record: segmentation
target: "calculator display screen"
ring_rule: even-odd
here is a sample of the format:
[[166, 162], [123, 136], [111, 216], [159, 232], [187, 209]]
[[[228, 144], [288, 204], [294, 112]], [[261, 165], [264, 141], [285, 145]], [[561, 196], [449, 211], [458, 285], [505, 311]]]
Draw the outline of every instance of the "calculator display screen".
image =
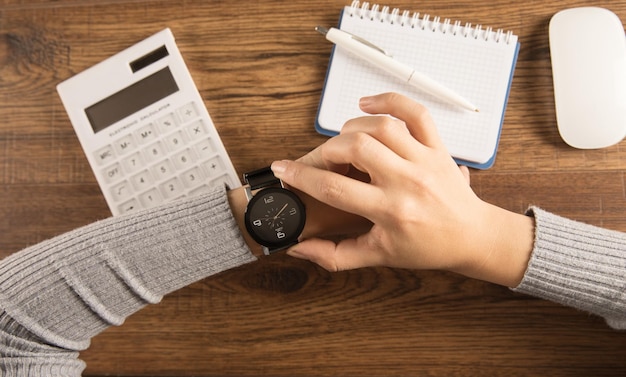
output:
[[96, 103], [85, 109], [85, 112], [95, 133], [101, 131], [120, 120], [180, 90], [168, 66], [159, 71], [141, 80]]

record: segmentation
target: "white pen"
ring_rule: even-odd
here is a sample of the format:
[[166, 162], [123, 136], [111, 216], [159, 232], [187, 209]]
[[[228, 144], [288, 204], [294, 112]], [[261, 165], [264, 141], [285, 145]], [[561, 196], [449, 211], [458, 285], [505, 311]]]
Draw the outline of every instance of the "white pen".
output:
[[412, 85], [446, 102], [457, 105], [475, 112], [479, 111], [477, 107], [458, 94], [412, 68], [394, 59], [382, 49], [359, 37], [336, 28], [328, 29], [318, 26], [315, 29], [336, 45], [352, 53], [383, 70]]

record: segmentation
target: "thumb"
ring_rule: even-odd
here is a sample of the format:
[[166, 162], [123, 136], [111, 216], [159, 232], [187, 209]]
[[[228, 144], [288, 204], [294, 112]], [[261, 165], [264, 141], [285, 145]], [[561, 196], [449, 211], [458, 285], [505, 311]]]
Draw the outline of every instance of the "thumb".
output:
[[380, 265], [380, 259], [376, 253], [361, 246], [359, 240], [362, 236], [356, 239], [347, 239], [343, 240], [338, 243], [328, 240], [316, 238], [307, 239], [295, 245], [288, 250], [287, 254], [293, 257], [308, 260], [317, 264], [328, 271], [335, 272], [355, 269], [365, 267]]

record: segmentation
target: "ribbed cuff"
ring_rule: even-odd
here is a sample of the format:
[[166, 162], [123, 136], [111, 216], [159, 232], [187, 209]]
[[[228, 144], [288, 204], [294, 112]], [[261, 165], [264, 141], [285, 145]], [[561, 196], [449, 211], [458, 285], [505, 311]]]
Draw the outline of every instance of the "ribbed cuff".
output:
[[19, 359], [5, 358], [0, 358], [0, 375], [16, 377], [26, 377], [37, 376], [56, 377], [81, 376], [87, 365], [81, 360], [64, 360], [54, 361], [49, 358], [23, 358]]
[[553, 301], [604, 317], [610, 327], [626, 330], [626, 234], [597, 227], [563, 218], [532, 206], [526, 214], [535, 218], [535, 242], [528, 268], [520, 285], [512, 290]]
[[225, 189], [217, 189], [208, 194], [131, 215], [110, 218], [54, 238], [10, 256], [0, 263], [0, 304], [10, 316], [32, 333], [52, 344], [68, 350], [82, 350], [89, 346], [89, 339], [109, 326], [122, 324], [126, 317], [148, 304], [159, 302], [164, 295], [206, 277], [256, 260], [246, 245], [230, 209]]

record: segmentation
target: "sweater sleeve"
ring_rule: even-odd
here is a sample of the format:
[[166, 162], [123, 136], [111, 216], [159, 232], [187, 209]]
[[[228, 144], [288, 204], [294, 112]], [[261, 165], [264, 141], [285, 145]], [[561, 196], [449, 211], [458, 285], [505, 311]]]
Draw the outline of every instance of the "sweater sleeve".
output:
[[529, 209], [527, 214], [535, 217], [535, 243], [527, 270], [520, 284], [514, 290], [566, 305], [604, 317], [608, 325], [617, 329], [626, 329], [626, 233], [609, 230], [563, 218], [534, 207]]
[[121, 325], [127, 317], [148, 304], [159, 302], [164, 295], [209, 276], [256, 260], [244, 242], [230, 208], [224, 187], [218, 188], [210, 193], [134, 214], [106, 219], [67, 233], [20, 251], [0, 261], [0, 375], [14, 375], [79, 376], [86, 366], [78, 358], [78, 352], [87, 348], [91, 338], [112, 325]]

